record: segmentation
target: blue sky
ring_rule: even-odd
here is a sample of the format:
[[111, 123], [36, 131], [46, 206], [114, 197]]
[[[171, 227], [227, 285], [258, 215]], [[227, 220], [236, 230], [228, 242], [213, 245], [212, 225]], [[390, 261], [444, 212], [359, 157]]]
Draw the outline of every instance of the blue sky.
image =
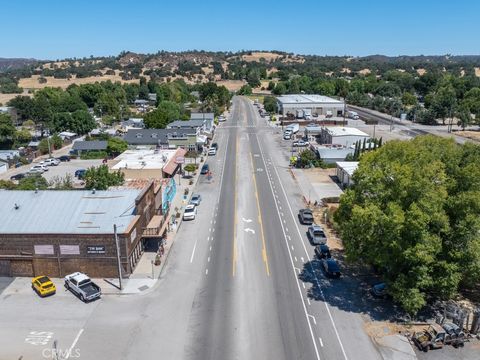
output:
[[328, 0], [299, 0], [295, 1], [251, 0], [234, 1], [200, 0], [153, 1], [141, 0], [61, 0], [19, 0], [2, 2], [0, 26], [0, 57], [32, 57], [40, 59], [53, 59], [69, 57], [116, 55], [123, 50], [146, 53], [161, 50], [181, 51], [194, 49], [232, 51], [247, 49], [267, 50], [276, 49], [302, 54], [337, 55], [350, 55], [359, 56], [373, 54], [397, 55], [440, 54], [480, 54], [480, 1], [476, 0], [382, 0]]

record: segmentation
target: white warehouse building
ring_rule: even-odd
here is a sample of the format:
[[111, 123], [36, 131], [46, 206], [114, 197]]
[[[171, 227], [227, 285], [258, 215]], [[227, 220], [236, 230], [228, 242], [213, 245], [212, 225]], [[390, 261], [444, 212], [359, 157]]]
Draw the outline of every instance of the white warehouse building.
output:
[[294, 94], [289, 95], [285, 95], [277, 97], [278, 108], [279, 113], [284, 116], [289, 113], [295, 115], [299, 112], [308, 112], [313, 115], [320, 115], [343, 116], [344, 106], [344, 101], [331, 98], [326, 96], [320, 95]]
[[353, 146], [358, 140], [362, 141], [365, 139], [370, 139], [369, 135], [358, 129], [349, 127], [323, 127], [320, 136], [320, 144], [327, 144], [342, 145], [348, 147]]

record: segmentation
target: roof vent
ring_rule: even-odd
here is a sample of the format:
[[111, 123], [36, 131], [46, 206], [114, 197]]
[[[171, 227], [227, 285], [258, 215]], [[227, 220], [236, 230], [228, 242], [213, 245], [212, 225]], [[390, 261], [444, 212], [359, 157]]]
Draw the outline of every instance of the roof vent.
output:
[[17, 210], [21, 207], [16, 203], [14, 205], [14, 209]]

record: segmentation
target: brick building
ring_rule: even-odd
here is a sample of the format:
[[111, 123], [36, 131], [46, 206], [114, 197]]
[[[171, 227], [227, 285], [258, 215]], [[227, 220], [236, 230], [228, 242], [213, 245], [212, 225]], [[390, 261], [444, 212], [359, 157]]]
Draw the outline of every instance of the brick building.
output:
[[82, 271], [93, 277], [114, 277], [118, 276], [117, 256], [113, 226], [117, 225], [117, 229], [123, 277], [129, 276], [135, 267], [143, 251], [145, 238], [157, 238], [165, 227], [162, 212], [161, 186], [150, 182], [143, 190], [134, 189], [97, 191], [84, 190], [56, 191], [14, 191], [0, 190], [0, 276], [35, 276], [43, 274], [55, 277], [61, 277], [71, 272]]

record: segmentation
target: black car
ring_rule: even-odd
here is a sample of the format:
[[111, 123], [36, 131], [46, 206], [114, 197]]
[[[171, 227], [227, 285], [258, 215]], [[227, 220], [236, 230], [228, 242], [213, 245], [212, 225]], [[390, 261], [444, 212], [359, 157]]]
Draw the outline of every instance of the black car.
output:
[[318, 259], [326, 259], [331, 258], [331, 254], [329, 248], [326, 244], [322, 244], [315, 247], [315, 255], [316, 255]]
[[309, 209], [301, 209], [299, 212], [299, 219], [302, 224], [307, 225], [312, 225], [314, 220], [312, 211]]
[[20, 174], [16, 174], [10, 177], [10, 180], [20, 180], [24, 178], [25, 178], [25, 174], [23, 173], [18, 173]]
[[80, 180], [84, 178], [87, 170], [85, 169], [79, 169], [77, 170], [76, 170], [74, 175]]
[[63, 155], [57, 158], [57, 159], [62, 162], [66, 162], [70, 161], [70, 156], [66, 155]]
[[331, 277], [337, 278], [341, 276], [340, 268], [339, 267], [336, 261], [332, 258], [325, 258], [321, 260], [321, 266], [326, 276]]
[[204, 175], [208, 173], [209, 171], [209, 166], [208, 164], [204, 164], [201, 169], [201, 174]]
[[216, 143], [212, 143], [211, 148], [216, 148], [214, 149], [218, 150], [218, 144]]

